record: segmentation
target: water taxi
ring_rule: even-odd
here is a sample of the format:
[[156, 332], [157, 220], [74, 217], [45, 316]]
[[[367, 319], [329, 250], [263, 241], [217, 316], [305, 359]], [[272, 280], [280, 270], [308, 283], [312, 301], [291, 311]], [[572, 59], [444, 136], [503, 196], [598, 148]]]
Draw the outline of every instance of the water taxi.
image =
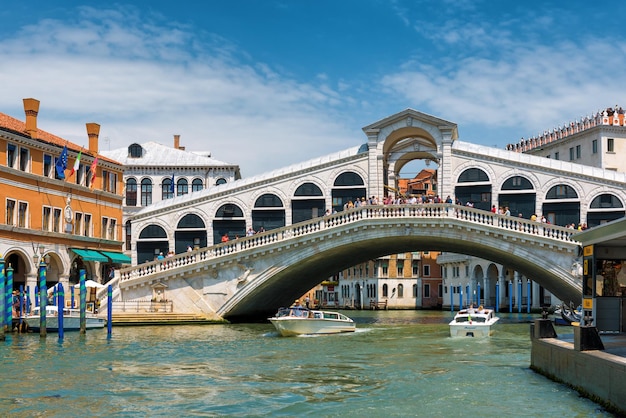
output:
[[336, 312], [317, 310], [312, 310], [302, 307], [293, 307], [289, 308], [280, 308], [276, 314], [272, 317], [268, 319], [282, 336], [291, 336], [315, 334], [331, 334], [349, 332], [354, 332], [356, 328], [354, 321], [350, 318], [340, 313]]
[[[63, 331], [73, 331], [80, 330], [80, 310], [71, 308], [63, 308]], [[59, 328], [59, 314], [57, 305], [46, 305], [46, 331], [51, 332], [58, 332]], [[36, 332], [40, 331], [40, 307], [34, 307], [30, 314], [23, 318], [27, 325], [29, 330]], [[86, 329], [94, 329], [103, 328], [106, 323], [105, 319], [90, 312], [86, 312]]]
[[493, 332], [492, 326], [500, 319], [494, 315], [494, 311], [491, 309], [486, 309], [481, 306], [477, 309], [471, 307], [467, 309], [460, 310], [449, 324], [451, 337], [485, 337], [490, 336]]

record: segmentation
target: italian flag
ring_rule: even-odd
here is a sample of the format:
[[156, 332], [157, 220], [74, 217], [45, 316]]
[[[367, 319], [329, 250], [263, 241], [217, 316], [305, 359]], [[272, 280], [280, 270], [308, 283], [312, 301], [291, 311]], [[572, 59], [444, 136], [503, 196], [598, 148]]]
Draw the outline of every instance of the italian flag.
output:
[[80, 165], [80, 160], [82, 155], [82, 151], [83, 149], [82, 147], [76, 159], [73, 167], [69, 176], [70, 177], [79, 169]]

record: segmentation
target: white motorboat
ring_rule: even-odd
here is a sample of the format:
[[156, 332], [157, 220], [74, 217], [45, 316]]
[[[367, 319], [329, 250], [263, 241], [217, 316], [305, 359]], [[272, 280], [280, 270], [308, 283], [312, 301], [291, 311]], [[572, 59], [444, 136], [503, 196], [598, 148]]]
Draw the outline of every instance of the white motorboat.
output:
[[[63, 331], [73, 331], [80, 330], [80, 309], [63, 308]], [[46, 305], [46, 330], [50, 332], [58, 332], [59, 328], [59, 314], [57, 305]], [[24, 321], [27, 323], [28, 329], [36, 332], [40, 332], [40, 307], [34, 307], [30, 314], [24, 317]], [[105, 319], [90, 312], [86, 312], [86, 329], [92, 329], [103, 328], [106, 323]]]
[[479, 309], [473, 308], [463, 309], [458, 312], [449, 324], [451, 337], [485, 337], [490, 336], [493, 332], [492, 326], [500, 319], [495, 316], [493, 309], [477, 308]]
[[316, 310], [311, 310], [301, 307], [293, 307], [289, 308], [280, 308], [274, 317], [268, 318], [282, 336], [292, 336], [314, 334], [331, 334], [349, 332], [354, 332], [356, 328], [354, 321], [350, 318], [340, 313], [336, 312]]

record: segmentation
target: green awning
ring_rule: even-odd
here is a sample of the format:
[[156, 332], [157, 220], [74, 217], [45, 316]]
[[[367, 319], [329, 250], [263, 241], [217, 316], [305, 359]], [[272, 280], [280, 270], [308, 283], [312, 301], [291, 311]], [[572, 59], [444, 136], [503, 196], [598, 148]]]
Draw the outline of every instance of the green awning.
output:
[[78, 249], [73, 248], [70, 250], [79, 256], [85, 261], [109, 262], [108, 258], [99, 252], [94, 250]]
[[119, 252], [101, 251], [99, 251], [100, 253], [109, 258], [112, 263], [127, 264], [131, 264], [131, 258], [124, 254]]

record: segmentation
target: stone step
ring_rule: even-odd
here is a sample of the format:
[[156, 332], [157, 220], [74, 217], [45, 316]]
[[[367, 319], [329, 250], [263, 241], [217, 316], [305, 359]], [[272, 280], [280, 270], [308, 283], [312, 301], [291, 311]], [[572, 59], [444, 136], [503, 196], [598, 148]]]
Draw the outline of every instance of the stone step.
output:
[[220, 318], [213, 316], [202, 315], [190, 313], [113, 313], [112, 318], [112, 325], [166, 325], [189, 324], [195, 324], [228, 323]]

